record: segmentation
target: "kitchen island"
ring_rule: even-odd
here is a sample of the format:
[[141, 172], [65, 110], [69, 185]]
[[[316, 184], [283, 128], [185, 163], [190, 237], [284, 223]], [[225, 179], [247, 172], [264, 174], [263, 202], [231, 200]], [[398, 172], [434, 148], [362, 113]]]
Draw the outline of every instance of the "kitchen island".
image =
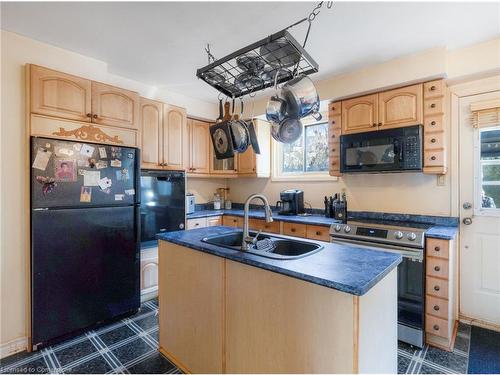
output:
[[239, 230], [223, 226], [159, 234], [159, 337], [160, 351], [186, 372], [205, 373], [359, 373], [370, 372], [397, 373], [397, 266], [401, 261], [400, 255], [322, 242], [324, 249], [313, 254], [292, 260], [272, 259], [203, 242], [204, 237], [234, 232]]

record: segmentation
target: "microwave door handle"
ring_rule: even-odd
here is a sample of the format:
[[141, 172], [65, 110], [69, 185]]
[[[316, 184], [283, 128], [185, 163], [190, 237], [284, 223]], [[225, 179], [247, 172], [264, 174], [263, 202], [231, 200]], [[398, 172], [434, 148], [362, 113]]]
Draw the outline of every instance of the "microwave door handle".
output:
[[403, 149], [400, 143], [396, 138], [393, 142], [394, 150], [395, 154], [398, 156], [398, 160], [399, 162], [403, 162]]

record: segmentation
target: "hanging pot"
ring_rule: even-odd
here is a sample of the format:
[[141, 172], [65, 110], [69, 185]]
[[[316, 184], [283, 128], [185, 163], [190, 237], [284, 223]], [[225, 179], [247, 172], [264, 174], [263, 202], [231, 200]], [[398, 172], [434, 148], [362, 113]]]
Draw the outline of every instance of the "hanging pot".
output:
[[278, 79], [282, 70], [283, 69], [279, 69], [275, 74], [274, 81], [274, 86], [276, 93], [275, 95], [270, 97], [267, 104], [266, 109], [266, 119], [271, 122], [280, 123], [285, 117], [287, 110], [287, 102], [282, 98], [278, 94]]
[[280, 142], [285, 143], [293, 143], [299, 139], [303, 131], [303, 127], [302, 123], [299, 119], [287, 117], [279, 124], [278, 135]]
[[322, 117], [319, 112], [320, 106], [319, 96], [315, 87], [311, 79], [307, 76], [301, 75], [289, 81], [282, 87], [281, 92], [282, 96], [286, 102], [287, 117], [298, 119], [300, 119], [310, 115], [314, 117], [318, 122]]
[[232, 133], [230, 125], [231, 119], [230, 110], [229, 106], [231, 105], [227, 101], [224, 106], [225, 110], [225, 114], [222, 122], [219, 122], [213, 125], [211, 125], [209, 129], [211, 137], [215, 155], [217, 159], [226, 159], [234, 156], [234, 151], [233, 144]]
[[[236, 114], [234, 114], [235, 106], [235, 102], [233, 97], [233, 117], [230, 122], [230, 126], [232, 137], [234, 150], [241, 153], [246, 151], [248, 147], [249, 143], [249, 138], [248, 129], [245, 122], [239, 119], [239, 116]], [[243, 104], [241, 107], [241, 113], [243, 108]]]

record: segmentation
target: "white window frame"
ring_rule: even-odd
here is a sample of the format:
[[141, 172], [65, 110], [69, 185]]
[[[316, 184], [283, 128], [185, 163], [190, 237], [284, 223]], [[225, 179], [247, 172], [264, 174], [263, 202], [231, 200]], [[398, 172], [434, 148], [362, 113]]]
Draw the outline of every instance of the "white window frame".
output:
[[[481, 162], [481, 134], [483, 131], [500, 130], [500, 125], [491, 127], [475, 129], [474, 136], [474, 215], [481, 216], [500, 217], [500, 207], [494, 208], [483, 208], [481, 196], [482, 192], [482, 166], [486, 164], [495, 165], [500, 164], [500, 160]], [[500, 182], [492, 181], [491, 185], [500, 185]]]
[[[283, 173], [281, 169], [282, 161], [282, 144], [273, 139], [272, 140], [271, 145], [272, 153], [271, 151], [272, 156], [271, 161], [272, 165], [271, 172], [271, 181], [331, 181], [337, 181], [339, 177], [329, 176], [329, 170], [322, 172], [307, 172], [287, 173]], [[328, 121], [321, 120], [323, 121], [309, 122], [303, 126], [308, 126], [319, 125]]]

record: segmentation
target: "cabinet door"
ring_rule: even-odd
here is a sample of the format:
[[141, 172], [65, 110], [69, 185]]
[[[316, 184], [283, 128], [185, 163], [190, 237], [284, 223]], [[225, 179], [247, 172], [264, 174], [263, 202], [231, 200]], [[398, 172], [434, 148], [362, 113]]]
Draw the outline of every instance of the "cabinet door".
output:
[[423, 89], [422, 84], [419, 84], [379, 93], [379, 129], [393, 128], [413, 125], [422, 124], [422, 114], [423, 110], [422, 105]]
[[215, 153], [213, 150], [213, 146], [210, 142], [210, 174], [219, 175], [224, 175], [229, 177], [236, 176], [238, 171], [238, 158], [236, 154], [234, 157], [220, 160], [216, 158]]
[[251, 175], [256, 173], [256, 155], [251, 146], [243, 153], [238, 153], [238, 174], [242, 174]]
[[193, 219], [187, 219], [187, 230], [194, 229], [203, 228], [207, 226], [207, 218], [195, 218]]
[[74, 120], [89, 122], [91, 121], [91, 81], [67, 74], [34, 65], [30, 66], [31, 112], [51, 116]]
[[185, 168], [186, 148], [184, 143], [187, 123], [187, 119], [186, 110], [176, 106], [164, 104], [163, 139], [163, 161], [166, 169], [177, 170], [182, 170]]
[[224, 295], [224, 259], [159, 240], [160, 244], [159, 258], [160, 262], [159, 287], [159, 325], [160, 329], [159, 340], [160, 351], [175, 359], [177, 364], [186, 372], [195, 373], [223, 373], [223, 343], [224, 325], [223, 321]]
[[222, 218], [221, 216], [217, 216], [215, 217], [207, 217], [207, 225], [208, 227], [213, 226], [218, 226], [222, 225]]
[[140, 118], [141, 140], [141, 168], [162, 168], [159, 166], [161, 157], [160, 148], [161, 150], [161, 135], [163, 119], [162, 103], [157, 101], [141, 98], [140, 107]]
[[229, 215], [224, 215], [223, 218], [223, 224], [224, 226], [237, 227], [242, 227], [243, 222], [243, 218]]
[[136, 129], [138, 128], [139, 110], [139, 105], [140, 99], [138, 93], [97, 82], [92, 82], [92, 122], [104, 125], [108, 125]]
[[377, 129], [378, 117], [378, 94], [374, 94], [342, 101], [342, 134], [356, 133], [369, 131]]
[[209, 174], [210, 170], [210, 149], [209, 151], [210, 143], [209, 125], [208, 123], [192, 119], [188, 119], [188, 124], [190, 135], [190, 139], [189, 146], [190, 150], [189, 173]]

